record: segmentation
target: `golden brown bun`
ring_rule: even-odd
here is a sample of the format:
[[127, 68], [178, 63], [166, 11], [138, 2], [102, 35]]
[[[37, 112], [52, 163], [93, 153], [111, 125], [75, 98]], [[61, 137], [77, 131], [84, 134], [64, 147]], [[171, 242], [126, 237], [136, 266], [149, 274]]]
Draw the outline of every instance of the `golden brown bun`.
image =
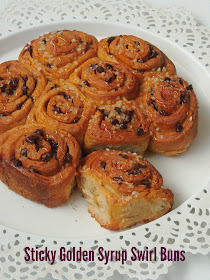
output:
[[114, 104], [118, 100], [125, 98], [128, 100], [132, 100], [137, 96], [139, 87], [139, 83], [136, 77], [132, 74], [131, 69], [126, 66], [121, 65], [116, 63], [104, 61], [96, 57], [88, 60], [77, 69], [74, 72], [70, 77], [70, 81], [77, 86], [80, 87], [84, 95], [90, 99], [99, 107], [103, 105], [110, 104]]
[[119, 101], [113, 105], [109, 105], [101, 107], [93, 116], [89, 123], [87, 131], [85, 135], [85, 140], [84, 144], [86, 153], [89, 153], [95, 150], [102, 150], [107, 148], [112, 149], [135, 152], [138, 154], [143, 154], [147, 148], [149, 141], [150, 136], [149, 131], [149, 126], [147, 122], [146, 117], [140, 108], [135, 101]]
[[192, 86], [182, 79], [176, 76], [171, 76], [169, 77], [167, 73], [159, 72], [146, 73], [144, 82], [140, 88], [140, 95], [137, 99], [137, 103], [141, 106], [147, 115], [151, 123], [150, 125], [151, 137], [149, 145], [149, 150], [168, 156], [177, 155], [185, 151], [196, 136], [198, 127], [198, 106], [196, 97], [194, 92]]
[[96, 56], [98, 46], [98, 42], [96, 38], [83, 32], [78, 31], [74, 30], [73, 31], [67, 30], [63, 30], [59, 31], [51, 32], [41, 36], [37, 39], [34, 39], [31, 43], [26, 45], [21, 52], [19, 56], [19, 60], [24, 63], [30, 64], [38, 69], [43, 71], [48, 80], [63, 79], [68, 79], [70, 74], [81, 64], [90, 58]]
[[141, 83], [145, 72], [157, 70], [158, 69], [165, 71], [172, 75], [176, 73], [176, 69], [174, 65], [170, 59], [161, 51], [155, 46], [150, 43], [132, 35], [123, 35], [118, 36], [114, 36], [104, 39], [99, 42], [98, 50], [98, 54], [99, 58], [105, 60], [122, 64], [131, 67], [132, 71], [136, 75]]
[[144, 223], [155, 219], [170, 211], [173, 204], [173, 195], [171, 191], [167, 189], [162, 189], [163, 179], [157, 170], [146, 160], [141, 157], [134, 154], [115, 151], [96, 151], [84, 158], [79, 165], [77, 181], [78, 187], [88, 202], [88, 209], [92, 216], [105, 228], [115, 230], [120, 230], [134, 225], [138, 223]]
[[28, 199], [41, 203], [48, 207], [54, 207], [62, 204], [69, 199], [70, 195], [75, 183], [76, 169], [80, 155], [80, 149], [78, 144], [74, 137], [70, 135], [65, 135], [65, 139], [61, 136], [59, 131], [53, 130], [48, 127], [40, 125], [29, 124], [17, 127], [10, 130], [1, 135], [0, 144], [0, 179], [12, 190]]
[[92, 114], [95, 112], [95, 105], [89, 100], [85, 98], [79, 89], [75, 86], [65, 81], [57, 80], [52, 83], [48, 83], [48, 84], [40, 99], [37, 101], [34, 107], [31, 111], [27, 119], [27, 123], [35, 123], [47, 125], [56, 130], [57, 129], [72, 134], [76, 138], [78, 142], [82, 145], [87, 127]]
[[28, 114], [33, 106], [34, 103], [39, 97], [43, 91], [46, 85], [46, 80], [44, 76], [38, 71], [33, 67], [26, 64], [25, 65], [15, 60], [13, 61], [8, 61], [0, 64], [0, 134], [14, 127], [25, 123]]

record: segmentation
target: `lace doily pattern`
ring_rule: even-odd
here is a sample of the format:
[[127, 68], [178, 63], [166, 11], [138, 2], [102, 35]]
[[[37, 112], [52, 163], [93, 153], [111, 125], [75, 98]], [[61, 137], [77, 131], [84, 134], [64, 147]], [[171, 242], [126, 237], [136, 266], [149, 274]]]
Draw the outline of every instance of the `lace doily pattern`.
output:
[[[159, 256], [151, 261], [131, 261], [131, 248], [135, 246], [139, 250], [151, 250], [156, 247], [158, 253], [162, 247], [173, 252], [177, 250], [186, 252], [207, 254], [210, 250], [210, 212], [208, 206], [208, 202], [210, 198], [210, 192], [205, 188], [170, 214], [164, 216], [158, 220], [138, 228], [127, 230], [126, 234], [120, 233], [115, 234], [110, 237], [92, 239], [77, 239], [73, 240], [63, 239], [46, 238], [20, 232], [0, 226], [0, 235], [1, 245], [0, 250], [1, 254], [0, 261], [0, 275], [5, 279], [35, 279], [38, 277], [45, 276], [46, 272], [50, 272], [55, 279], [83, 279], [88, 279], [92, 280], [99, 279], [106, 279], [106, 277], [111, 276], [115, 270], [123, 274], [127, 274], [131, 277], [140, 277], [137, 279], [157, 279], [160, 274], [167, 273], [169, 265], [172, 265], [172, 261], [161, 261]], [[85, 262], [65, 261], [60, 262], [59, 251], [62, 246], [67, 251], [76, 248], [82, 247], [82, 250], [94, 250], [95, 254], [94, 261]], [[35, 261], [24, 262], [25, 253], [23, 248], [28, 247], [40, 250], [44, 250], [46, 246], [49, 250], [56, 250], [58, 255], [53, 266], [50, 261], [47, 262]], [[123, 264], [118, 261], [111, 261], [104, 265], [106, 260], [98, 261], [98, 250], [101, 246], [108, 251], [126, 250], [128, 254], [127, 261]]]
[[[158, 252], [162, 246], [169, 250], [182, 250], [186, 252], [207, 254], [210, 250], [210, 212], [209, 208], [210, 194], [210, 182], [190, 199], [173, 211], [158, 220], [145, 225], [106, 237], [102, 237], [94, 239], [78, 239], [70, 240], [58, 238], [46, 238], [24, 233], [0, 226], [0, 271], [1, 279], [18, 279], [31, 280], [46, 276], [50, 272], [55, 279], [83, 279], [87, 280], [102, 279], [112, 275], [114, 270], [139, 279], [157, 279], [159, 275], [167, 273], [169, 267], [173, 261], [162, 261], [158, 256], [156, 260], [148, 261], [130, 261], [131, 248], [135, 247], [140, 250], [156, 248]], [[11, 0], [0, 16], [0, 39], [21, 30], [47, 24], [66, 22], [72, 20], [88, 20], [116, 22], [130, 24], [157, 33], [184, 48], [203, 64], [203, 66], [210, 70], [209, 41], [210, 29], [198, 25], [190, 13], [182, 8], [154, 10], [145, 1], [129, 0], [124, 1], [120, 0], [115, 1], [87, 0], [58, 1], [54, 0], [29, 1], [23, 0], [16, 1]], [[47, 248], [51, 250], [57, 250], [59, 256], [59, 250], [62, 246], [67, 250], [80, 247], [84, 250], [94, 250], [96, 258], [92, 261], [85, 262], [67, 261], [59, 261], [58, 256], [53, 265], [46, 261], [24, 261], [24, 247], [34, 248], [38, 250]], [[128, 254], [127, 261], [123, 264], [116, 260], [104, 265], [105, 261], [99, 261], [97, 257], [97, 250], [101, 245], [106, 250], [127, 250]]]

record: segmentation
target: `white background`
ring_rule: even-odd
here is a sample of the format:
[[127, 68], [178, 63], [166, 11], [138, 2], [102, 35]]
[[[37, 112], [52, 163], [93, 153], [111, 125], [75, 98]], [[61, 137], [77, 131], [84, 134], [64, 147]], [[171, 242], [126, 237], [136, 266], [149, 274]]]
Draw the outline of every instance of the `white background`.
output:
[[[158, 280], [210, 280], [210, 254], [204, 256], [199, 254], [195, 255], [189, 254], [185, 254], [186, 258], [185, 262], [178, 262], [173, 264], [169, 269], [169, 273], [166, 275], [162, 275]], [[164, 7], [183, 6], [187, 9], [192, 12], [196, 19], [198, 23], [206, 26], [210, 27], [210, 0], [199, 0], [201, 1], [193, 0], [147, 0], [151, 7]], [[107, 280], [128, 280], [132, 279], [134, 280], [138, 280], [138, 278], [131, 278], [125, 275], [120, 275], [116, 270], [112, 277], [107, 278]], [[49, 272], [45, 278], [39, 278], [36, 280], [57, 280], [52, 277]], [[9, 0], [0, 0], [0, 9], [4, 7]], [[68, 280], [73, 280], [72, 278]]]

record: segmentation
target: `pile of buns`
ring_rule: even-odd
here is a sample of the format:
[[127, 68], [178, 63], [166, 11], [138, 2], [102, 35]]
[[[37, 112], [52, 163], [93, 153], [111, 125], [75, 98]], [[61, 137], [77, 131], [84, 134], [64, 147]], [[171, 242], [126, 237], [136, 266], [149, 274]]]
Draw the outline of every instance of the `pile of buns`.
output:
[[18, 60], [4, 62], [0, 67], [0, 179], [11, 189], [24, 197], [51, 207], [59, 206], [67, 201], [76, 185], [88, 202], [88, 209], [92, 216], [105, 228], [119, 230], [156, 219], [171, 210], [173, 203], [173, 195], [171, 191], [163, 188], [163, 180], [161, 174], [142, 156], [146, 150], [169, 156], [177, 155], [185, 151], [197, 134], [198, 120], [198, 104], [193, 88], [182, 77], [177, 77], [175, 65], [162, 51], [150, 43], [132, 35], [111, 36], [98, 42], [95, 37], [79, 31], [61, 30], [41, 35], [26, 45], [21, 52]]

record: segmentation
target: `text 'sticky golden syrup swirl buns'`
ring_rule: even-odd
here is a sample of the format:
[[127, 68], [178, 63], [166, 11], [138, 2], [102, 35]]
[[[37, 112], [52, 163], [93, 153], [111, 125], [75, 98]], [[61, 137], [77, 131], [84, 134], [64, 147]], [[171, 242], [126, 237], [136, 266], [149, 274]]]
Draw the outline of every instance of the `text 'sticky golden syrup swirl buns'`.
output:
[[34, 107], [31, 111], [27, 119], [27, 123], [36, 123], [48, 125], [52, 128], [72, 134], [77, 140], [81, 145], [83, 142], [85, 133], [87, 129], [88, 123], [92, 115], [95, 111], [95, 105], [89, 100], [85, 98], [79, 89], [75, 86], [67, 82], [63, 81], [54, 81], [54, 83], [50, 82], [43, 93], [42, 97], [38, 100]]
[[82, 92], [98, 106], [115, 103], [118, 100], [125, 98], [131, 100], [135, 98], [138, 92], [139, 86], [139, 82], [135, 76], [128, 67], [115, 63], [111, 62], [103, 61], [98, 58], [93, 58], [87, 61], [74, 71], [74, 72], [70, 77], [70, 81], [74, 84], [81, 88]]
[[140, 108], [135, 101], [119, 101], [113, 105], [108, 105], [101, 107], [93, 116], [89, 123], [87, 131], [85, 135], [85, 149], [87, 153], [91, 152], [95, 150], [102, 150], [107, 148], [120, 150], [124, 151], [128, 151], [135, 152], [139, 154], [143, 154], [147, 148], [149, 141], [150, 136], [149, 129], [149, 125], [144, 114]]
[[43, 72], [49, 80], [60, 79], [68, 79], [70, 74], [81, 64], [90, 58], [96, 56], [98, 46], [98, 42], [96, 38], [83, 32], [66, 30], [59, 31], [51, 32], [41, 36], [37, 39], [34, 39], [31, 43], [26, 45], [21, 52], [18, 59], [22, 62], [31, 64], [38, 69], [43, 71]]
[[54, 207], [62, 204], [69, 199], [70, 195], [75, 183], [76, 169], [80, 156], [80, 149], [76, 140], [73, 136], [69, 135], [62, 137], [59, 131], [50, 128], [46, 126], [30, 124], [13, 128], [1, 135], [0, 144], [0, 170], [2, 171], [0, 174], [0, 179], [12, 190], [28, 199], [41, 203], [48, 207]]
[[0, 134], [14, 127], [25, 123], [26, 118], [32, 107], [34, 103], [39, 97], [43, 91], [46, 85], [46, 80], [44, 76], [38, 71], [35, 68], [28, 65], [24, 65], [16, 61], [8, 61], [1, 64], [0, 67]]
[[150, 43], [132, 35], [122, 35], [118, 36], [114, 36], [104, 39], [99, 42], [98, 53], [99, 58], [101, 59], [119, 63], [126, 65], [132, 68], [133, 72], [138, 78], [141, 82], [143, 79], [143, 75], [145, 72], [152, 71], [159, 69], [161, 71], [165, 71], [172, 75], [176, 73], [175, 67], [171, 60], [161, 51], [155, 46]]
[[77, 182], [80, 190], [88, 202], [88, 209], [91, 214], [103, 227], [114, 230], [120, 230], [129, 227], [138, 223], [144, 223], [155, 219], [170, 211], [173, 204], [173, 193], [168, 189], [162, 189], [163, 179], [159, 172], [145, 159], [135, 154], [116, 151], [111, 151], [101, 150], [92, 153], [82, 160], [79, 166]]
[[147, 74], [145, 80], [140, 89], [140, 95], [137, 99], [141, 107], [147, 115], [151, 123], [150, 127], [151, 133], [151, 138], [149, 148], [151, 151], [163, 154], [169, 156], [177, 155], [185, 151], [186, 149], [196, 136], [198, 124], [198, 106], [196, 97], [194, 92], [192, 86], [182, 79], [176, 76], [172, 76], [168, 77], [166, 74], [158, 72], [152, 72]]

